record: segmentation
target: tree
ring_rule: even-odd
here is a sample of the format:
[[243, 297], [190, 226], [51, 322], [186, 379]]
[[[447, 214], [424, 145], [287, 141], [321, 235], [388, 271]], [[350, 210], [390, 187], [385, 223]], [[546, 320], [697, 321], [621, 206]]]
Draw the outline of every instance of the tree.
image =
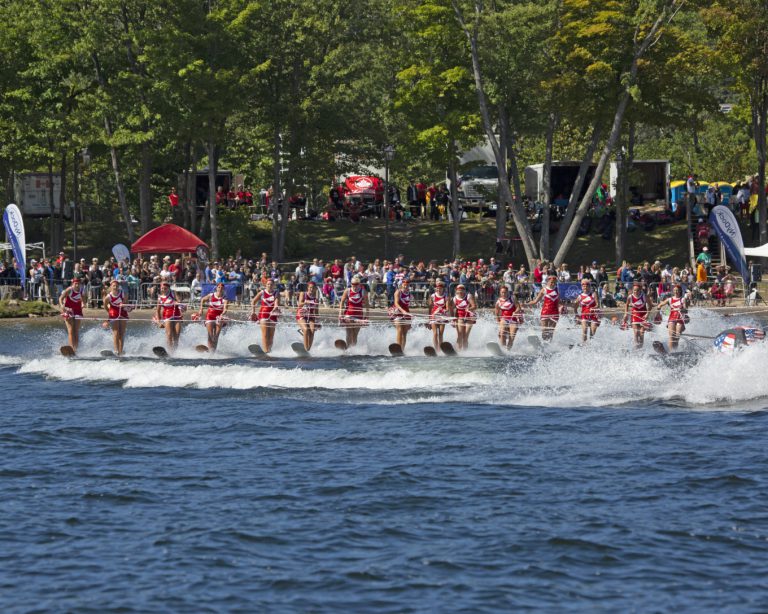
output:
[[708, 8], [704, 9], [704, 15], [711, 32], [718, 32], [717, 41], [718, 59], [733, 77], [735, 87], [747, 99], [751, 114], [752, 137], [756, 152], [756, 178], [759, 186], [758, 197], [760, 236], [761, 243], [768, 242], [767, 210], [765, 189], [766, 181], [766, 126], [768, 119], [768, 0], [717, 0]]

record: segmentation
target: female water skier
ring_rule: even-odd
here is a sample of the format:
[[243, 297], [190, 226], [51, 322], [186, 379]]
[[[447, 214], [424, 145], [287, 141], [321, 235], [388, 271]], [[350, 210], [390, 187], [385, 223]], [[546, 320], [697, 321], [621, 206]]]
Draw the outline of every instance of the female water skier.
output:
[[531, 301], [524, 304], [527, 306], [534, 306], [538, 303], [543, 300], [540, 316], [542, 341], [551, 342], [554, 334], [554, 330], [560, 317], [559, 293], [557, 287], [557, 276], [548, 274], [546, 284]]
[[477, 308], [474, 296], [467, 293], [464, 284], [456, 285], [455, 294], [452, 301], [455, 318], [455, 324], [457, 331], [457, 348], [461, 350], [467, 349], [468, 345], [468, 338], [472, 328], [476, 320], [476, 310]]
[[158, 301], [155, 318], [159, 326], [165, 327], [168, 350], [172, 351], [177, 348], [180, 336], [184, 311], [185, 307], [176, 300], [175, 293], [171, 290], [169, 282], [165, 281], [160, 283], [160, 291], [158, 297]]
[[315, 333], [318, 327], [317, 321], [320, 299], [320, 295], [315, 280], [310, 280], [307, 285], [306, 291], [300, 293], [298, 297], [296, 319], [302, 332], [304, 347], [307, 352], [311, 349], [313, 342]]
[[681, 335], [685, 329], [685, 324], [688, 319], [688, 296], [683, 294], [681, 285], [677, 284], [673, 286], [671, 296], [661, 301], [657, 306], [660, 311], [663, 306], [669, 305], [671, 310], [668, 318], [669, 348], [671, 352], [677, 349]]
[[224, 296], [225, 287], [224, 283], [220, 282], [216, 286], [214, 292], [206, 295], [201, 298], [198, 316], [201, 316], [206, 303], [208, 303], [208, 308], [206, 312], [205, 324], [207, 332], [208, 342], [207, 344], [210, 351], [216, 351], [220, 334], [227, 321], [226, 313], [228, 306], [228, 301]]
[[447, 322], [451, 321], [451, 303], [445, 289], [445, 282], [441, 279], [437, 279], [435, 291], [429, 298], [430, 317], [429, 321], [433, 336], [433, 346], [437, 352], [443, 342], [444, 329]]
[[104, 306], [107, 311], [109, 320], [109, 326], [112, 328], [115, 353], [119, 356], [123, 354], [125, 333], [127, 328], [128, 313], [131, 307], [126, 307], [123, 292], [118, 281], [114, 279], [110, 282], [109, 290], [104, 299]]
[[83, 316], [82, 309], [83, 305], [80, 279], [74, 278], [70, 287], [63, 291], [59, 299], [59, 304], [61, 308], [67, 330], [69, 345], [76, 353], [79, 343], [79, 338], [80, 320]]
[[496, 319], [499, 326], [498, 335], [501, 348], [511, 349], [519, 327], [524, 322], [522, 307], [515, 299], [506, 286], [502, 285], [499, 289], [499, 297], [494, 308]]
[[653, 304], [650, 298], [642, 289], [641, 283], [635, 282], [625, 305], [624, 322], [628, 322], [631, 314], [631, 326], [633, 331], [634, 343], [636, 349], [642, 348], [644, 340], [644, 333], [652, 327], [648, 319], [649, 312], [653, 308]]
[[395, 291], [394, 298], [394, 304], [391, 310], [391, 316], [396, 328], [396, 342], [400, 347], [404, 352], [407, 339], [407, 334], [411, 327], [410, 300], [411, 302], [410, 287], [410, 282], [408, 278], [403, 278], [399, 288]]
[[600, 317], [597, 299], [591, 283], [589, 279], [582, 279], [581, 284], [582, 290], [577, 299], [577, 307], [579, 310], [576, 320], [580, 320], [582, 332], [582, 342], [586, 343], [588, 336], [591, 340], [600, 324]]
[[368, 303], [365, 288], [361, 285], [359, 276], [355, 275], [351, 280], [351, 286], [343, 291], [339, 305], [339, 321], [345, 329], [346, 333], [346, 342], [348, 348], [356, 345], [361, 328], [367, 324]]
[[[275, 285], [273, 279], [268, 279], [263, 290], [259, 291], [254, 297], [251, 303], [252, 307], [251, 319], [256, 319], [260, 323], [262, 336], [262, 350], [267, 353], [271, 351], [278, 319], [280, 302], [279, 295], [275, 290]], [[258, 316], [256, 318], [256, 305], [260, 303], [260, 308]]]

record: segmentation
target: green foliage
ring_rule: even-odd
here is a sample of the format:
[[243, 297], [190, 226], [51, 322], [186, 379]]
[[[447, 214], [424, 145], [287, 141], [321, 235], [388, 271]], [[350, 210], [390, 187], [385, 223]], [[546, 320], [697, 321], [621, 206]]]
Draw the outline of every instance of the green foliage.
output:
[[[79, 150], [89, 147], [92, 163], [80, 176], [80, 196], [87, 223], [115, 224], [119, 215], [109, 147], [117, 149], [131, 215], [138, 215], [143, 149], [151, 152], [150, 187], [154, 223], [167, 216], [166, 194], [184, 168], [186, 143], [193, 145], [193, 162], [199, 169], [207, 164], [203, 143], [213, 139], [221, 151], [220, 165], [243, 175], [254, 190], [272, 183], [276, 161], [286, 190], [320, 195], [340, 174], [383, 166], [382, 147], [390, 143], [397, 147], [391, 175], [401, 184], [412, 178], [441, 181], [451, 160], [484, 139], [467, 40], [457, 23], [454, 2], [473, 20], [475, 3], [469, 0], [173, 0], [4, 0], [0, 6], [0, 192], [8, 201], [10, 173], [58, 168], [63, 154], [68, 159], [68, 199], [73, 198], [72, 163]], [[561, 118], [554, 140], [555, 159], [580, 159], [594, 124], [610, 124], [620, 93], [627, 87], [632, 97], [624, 120], [637, 126], [636, 158], [669, 158], [678, 177], [691, 167], [712, 180], [736, 180], [754, 170], [756, 153], [751, 127], [756, 77], [768, 78], [768, 11], [763, 0], [719, 0], [686, 3], [637, 65], [636, 77], [628, 75], [637, 35], [643, 36], [659, 13], [663, 0], [499, 0], [483, 3], [477, 24], [484, 83], [494, 123], [506, 112], [521, 167], [543, 161], [547, 118], [554, 112]], [[238, 214], [221, 213], [222, 255], [239, 247], [262, 249], [260, 231]], [[286, 249], [296, 254], [302, 250], [289, 235]], [[732, 114], [719, 113], [718, 104], [736, 104]], [[280, 139], [279, 159], [275, 161], [275, 135]], [[106, 132], [105, 117], [111, 120], [111, 135]]]

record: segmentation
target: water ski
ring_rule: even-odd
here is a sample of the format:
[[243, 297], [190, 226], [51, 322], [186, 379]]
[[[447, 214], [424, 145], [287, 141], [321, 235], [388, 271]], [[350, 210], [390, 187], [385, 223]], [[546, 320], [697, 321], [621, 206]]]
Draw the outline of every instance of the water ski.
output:
[[334, 341], [334, 347], [342, 351], [346, 351], [348, 348], [346, 341], [345, 341], [341, 339], [338, 339]]
[[541, 340], [538, 336], [534, 335], [529, 335], [527, 339], [529, 343], [534, 349], [539, 350], [543, 350], [543, 345]]
[[257, 344], [253, 344], [248, 346], [248, 350], [254, 355], [258, 357], [262, 357], [266, 356], [266, 352]]
[[498, 343], [494, 342], [490, 342], [485, 345], [487, 349], [493, 356], [504, 356], [504, 351]]
[[292, 350], [300, 357], [307, 358], [305, 357], [310, 357], [310, 353], [304, 347], [303, 343], [295, 342], [291, 344]]
[[205, 345], [201, 344], [199, 344], [195, 346], [195, 350], [200, 353], [205, 353], [209, 352], [209, 348]]
[[388, 347], [390, 354], [395, 357], [399, 357], [404, 355], [402, 347], [398, 344], [397, 343], [393, 343], [388, 346]]
[[153, 354], [159, 358], [168, 358], [169, 356], [168, 352], [167, 351], [164, 347], [160, 346], [156, 346], [152, 348], [152, 350]]
[[63, 356], [67, 357], [71, 357], [75, 356], [75, 351], [72, 347], [68, 345], [65, 345], [60, 347], [60, 352]]
[[111, 350], [107, 350], [105, 349], [100, 352], [100, 356], [107, 358], [114, 358], [118, 356]]
[[664, 345], [661, 341], [655, 340], [657, 341], [653, 341], [652, 348], [653, 346], [654, 351], [661, 355], [669, 355], [669, 353]]
[[437, 352], [434, 347], [430, 346], [425, 346], [423, 351], [426, 356], [431, 357], [435, 357], [437, 356]]
[[445, 341], [440, 344], [440, 348], [444, 355], [449, 356], [456, 356], [456, 351], [454, 347], [450, 342]]

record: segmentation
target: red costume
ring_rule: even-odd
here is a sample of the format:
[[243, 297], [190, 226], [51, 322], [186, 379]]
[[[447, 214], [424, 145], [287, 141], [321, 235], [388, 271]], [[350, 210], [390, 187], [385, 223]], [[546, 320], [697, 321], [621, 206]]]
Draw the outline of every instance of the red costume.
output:
[[69, 311], [63, 314], [64, 318], [73, 317], [83, 317], [82, 306], [82, 295], [81, 291], [76, 291], [72, 288], [65, 298], [64, 303], [64, 308]]
[[209, 301], [209, 306], [206, 313], [206, 321], [210, 321], [218, 319], [223, 315], [225, 298], [224, 296], [218, 297], [214, 294], [211, 294]]
[[158, 296], [158, 303], [162, 308], [162, 320], [182, 320], [182, 310], [180, 305], [176, 300], [175, 294], [170, 289], [168, 294]]
[[464, 297], [460, 298], [457, 296], [454, 297], [454, 304], [456, 308], [456, 319], [472, 320], [474, 321], [475, 317], [475, 313], [469, 310], [469, 302], [468, 295], [465, 294]]
[[277, 295], [273, 293], [270, 293], [264, 290], [261, 297], [261, 305], [258, 317], [259, 321], [266, 321], [275, 323], [279, 320], [276, 311], [276, 307]]
[[444, 323], [449, 319], [446, 315], [448, 310], [448, 297], [444, 292], [441, 296], [435, 292], [432, 297], [432, 306], [430, 312], [430, 323]]
[[[359, 285], [357, 291], [353, 287], [349, 289], [347, 296], [347, 302], [344, 314], [345, 318], [352, 319], [362, 319], [363, 315], [364, 293], [363, 289]], [[402, 293], [401, 295], [401, 302], [402, 300]]]
[[670, 300], [671, 311], [669, 316], [668, 323], [678, 323], [682, 326], [681, 331], [685, 329], [685, 312], [686, 308], [684, 299], [682, 297], [678, 298], [672, 297]]
[[593, 293], [589, 292], [589, 293], [582, 292], [579, 296], [577, 300], [580, 310], [580, 314], [579, 319], [582, 321], [592, 322], [600, 324], [600, 318], [597, 301], [596, 300]]
[[124, 319], [128, 319], [128, 312], [124, 305], [124, 297], [123, 292], [121, 289], [117, 296], [113, 296], [110, 292], [107, 296], [109, 300], [108, 313], [109, 320]]
[[646, 297], [644, 293], [641, 293], [640, 296], [630, 295], [629, 302], [631, 309], [631, 320], [632, 324], [647, 324], [647, 320], [648, 314]]
[[559, 318], [560, 313], [559, 304], [559, 293], [556, 287], [554, 288], [544, 288], [544, 298], [543, 305], [540, 316], [541, 319], [549, 319], [557, 321]]
[[304, 305], [296, 312], [296, 321], [304, 320], [308, 322], [316, 321], [318, 313], [319, 303], [319, 298], [317, 293], [312, 297], [307, 291], [304, 296]]
[[400, 289], [399, 300], [399, 304], [401, 309], [397, 309], [397, 307], [391, 307], [393, 320], [411, 319], [410, 310], [410, 292], [406, 290]]
[[513, 299], [509, 298], [499, 298], [496, 304], [500, 311], [502, 321], [506, 324], [523, 324], [523, 313], [519, 304], [515, 303]]

